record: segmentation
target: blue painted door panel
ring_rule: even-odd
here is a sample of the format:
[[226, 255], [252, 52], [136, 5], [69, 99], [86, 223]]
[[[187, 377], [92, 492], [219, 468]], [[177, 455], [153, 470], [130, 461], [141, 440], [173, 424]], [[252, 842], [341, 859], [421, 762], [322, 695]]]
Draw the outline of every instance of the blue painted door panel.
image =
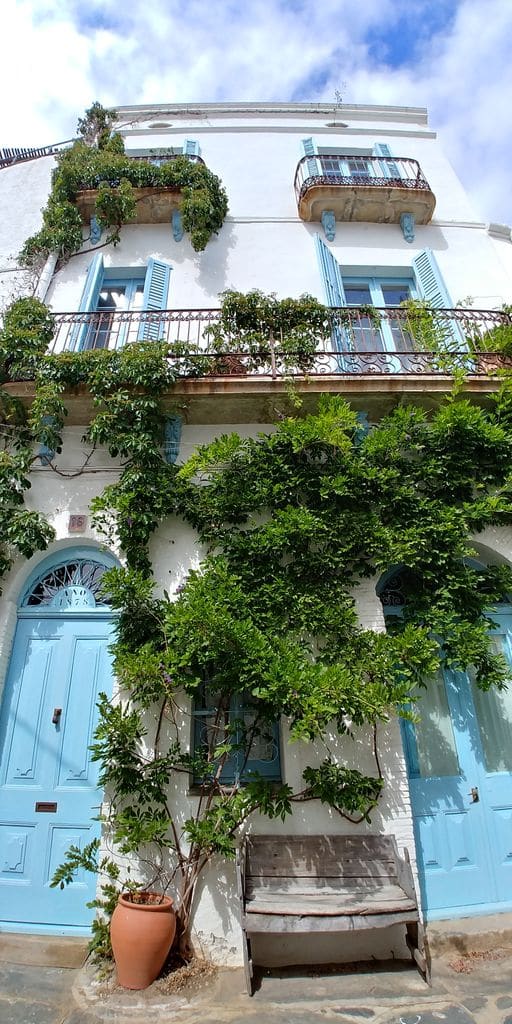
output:
[[[443, 700], [430, 701], [430, 709], [414, 729], [406, 725], [405, 736], [423, 908], [429, 917], [439, 917], [449, 910], [451, 916], [512, 902], [512, 696], [480, 692], [469, 674], [445, 672]], [[495, 643], [511, 659], [512, 616], [507, 612], [494, 616], [499, 628], [493, 635]], [[473, 800], [473, 790], [479, 799]]]
[[[96, 878], [88, 873], [78, 873], [73, 883], [64, 890], [49, 888], [50, 879], [71, 843], [83, 846], [99, 834], [99, 823], [91, 820], [98, 811], [102, 796], [97, 788], [97, 768], [91, 761], [89, 747], [96, 722], [98, 692], [111, 692], [111, 664], [108, 646], [112, 639], [112, 628], [108, 619], [89, 617], [19, 619], [0, 721], [0, 917], [5, 923], [67, 927], [87, 927], [93, 915], [85, 903], [95, 896]], [[56, 805], [56, 810], [36, 810], [36, 804]], [[60, 715], [54, 716], [55, 709], [61, 709]]]

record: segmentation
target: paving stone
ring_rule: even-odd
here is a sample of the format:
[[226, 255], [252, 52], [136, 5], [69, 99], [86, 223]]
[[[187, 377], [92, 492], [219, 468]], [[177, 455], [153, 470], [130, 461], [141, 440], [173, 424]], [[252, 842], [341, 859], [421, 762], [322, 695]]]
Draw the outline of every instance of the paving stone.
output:
[[391, 1024], [475, 1024], [475, 1018], [462, 1007], [454, 1005], [449, 1005], [433, 1011], [427, 1010], [420, 1006], [417, 1011], [413, 1008], [406, 1011], [400, 1010], [394, 1010], [385, 1020]]
[[468, 1010], [473, 1011], [478, 1010], [482, 1008], [486, 1005], [488, 1001], [485, 997], [479, 996], [464, 998], [464, 1005]]
[[371, 1009], [367, 1008], [338, 1007], [337, 1007], [331, 1008], [331, 1012], [338, 1014], [344, 1014], [350, 1017], [359, 1018], [370, 1018], [375, 1015], [375, 1011]]
[[3, 996], [19, 997], [22, 992], [24, 998], [36, 1002], [40, 1001], [55, 1004], [67, 998], [75, 977], [75, 972], [66, 969], [2, 963], [0, 967], [0, 990]]
[[507, 995], [508, 996], [502, 996], [496, 999], [496, 1006], [499, 1008], [508, 1008], [512, 1006], [512, 997]]
[[4, 1024], [61, 1024], [63, 1018], [62, 1009], [45, 1003], [29, 1001], [24, 999], [6, 1000], [2, 998], [0, 1002], [0, 1021]]

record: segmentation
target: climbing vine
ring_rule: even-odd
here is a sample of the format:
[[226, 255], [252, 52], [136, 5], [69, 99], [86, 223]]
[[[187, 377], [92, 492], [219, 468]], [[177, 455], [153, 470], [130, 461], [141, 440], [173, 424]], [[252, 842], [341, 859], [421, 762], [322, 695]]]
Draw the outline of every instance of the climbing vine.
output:
[[[480, 687], [503, 686], [510, 679], [506, 661], [492, 651], [489, 609], [512, 592], [512, 571], [506, 566], [478, 568], [469, 537], [487, 527], [511, 523], [512, 399], [507, 380], [487, 409], [470, 403], [458, 390], [432, 414], [402, 403], [366, 433], [343, 398], [322, 396], [314, 413], [279, 419], [272, 433], [249, 439], [230, 433], [201, 448], [179, 468], [167, 464], [162, 454], [167, 396], [175, 380], [165, 344], [142, 342], [122, 350], [44, 356], [45, 310], [34, 304], [32, 327], [27, 306], [13, 306], [0, 340], [4, 381], [12, 374], [35, 379], [35, 399], [28, 416], [4, 391], [3, 420], [6, 442], [0, 517], [11, 549], [27, 554], [49, 542], [52, 528], [22, 505], [35, 442], [60, 450], [67, 389], [83, 385], [91, 392], [95, 410], [86, 436], [90, 446], [103, 445], [121, 462], [120, 477], [91, 502], [94, 521], [108, 543], [122, 545], [127, 567], [108, 571], [104, 582], [118, 616], [114, 657], [121, 698], [113, 705], [102, 696], [93, 752], [106, 793], [105, 841], [111, 855], [100, 855], [97, 844], [70, 852], [53, 879], [56, 885], [70, 882], [77, 865], [103, 873], [102, 908], [111, 908], [120, 886], [155, 885], [178, 892], [179, 946], [185, 958], [192, 955], [190, 931], [197, 880], [215, 856], [232, 857], [238, 832], [252, 813], [285, 820], [297, 803], [318, 799], [348, 821], [370, 820], [384, 786], [378, 753], [378, 731], [395, 713], [410, 717], [426, 680], [443, 663], [460, 671], [473, 664]], [[171, 514], [194, 527], [206, 553], [200, 568], [192, 569], [177, 592], [163, 596], [154, 590], [149, 542], [155, 530]], [[360, 627], [352, 596], [361, 582], [400, 565], [406, 603], [385, 634]], [[284, 720], [291, 741], [303, 744], [310, 755], [298, 788], [251, 771], [251, 750], [273, 742], [275, 721]], [[349, 745], [356, 734], [365, 737], [376, 768], [368, 775], [350, 766]], [[123, 879], [114, 855], [139, 857], [139, 881]], [[189, 705], [201, 710], [204, 725], [190, 744], [194, 724]], [[95, 943], [102, 952], [107, 946], [105, 926], [96, 923]], [[191, 812], [182, 817], [186, 798]]]
[[120, 228], [135, 217], [137, 199], [136, 188], [150, 188], [157, 191], [172, 189], [180, 192], [180, 205], [184, 230], [189, 233], [193, 248], [198, 251], [203, 250], [211, 236], [219, 231], [227, 214], [227, 197], [219, 178], [201, 162], [192, 162], [185, 156], [178, 156], [170, 162], [157, 166], [149, 160], [134, 160], [125, 154], [122, 137], [111, 129], [117, 112], [105, 110], [96, 102], [78, 122], [79, 137], [73, 145], [56, 156], [57, 164], [48, 201], [43, 211], [43, 223], [40, 230], [26, 240], [19, 254], [21, 264], [32, 269], [54, 252], [63, 262], [82, 249], [84, 241], [81, 216], [76, 204], [79, 193], [85, 190], [97, 191], [94, 211], [99, 227], [108, 231], [103, 244], [117, 244], [120, 240]]

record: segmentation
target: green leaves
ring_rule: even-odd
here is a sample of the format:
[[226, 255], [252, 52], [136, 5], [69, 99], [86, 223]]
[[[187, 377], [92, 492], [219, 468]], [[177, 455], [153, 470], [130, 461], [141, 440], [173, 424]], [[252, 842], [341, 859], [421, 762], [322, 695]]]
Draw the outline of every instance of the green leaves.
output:
[[349, 769], [336, 763], [330, 758], [326, 758], [318, 768], [306, 767], [303, 773], [303, 778], [307, 785], [304, 795], [305, 799], [318, 799], [323, 803], [340, 811], [350, 814], [359, 814], [365, 821], [370, 822], [369, 813], [377, 804], [384, 785], [383, 779], [374, 777], [365, 776], [357, 770]]

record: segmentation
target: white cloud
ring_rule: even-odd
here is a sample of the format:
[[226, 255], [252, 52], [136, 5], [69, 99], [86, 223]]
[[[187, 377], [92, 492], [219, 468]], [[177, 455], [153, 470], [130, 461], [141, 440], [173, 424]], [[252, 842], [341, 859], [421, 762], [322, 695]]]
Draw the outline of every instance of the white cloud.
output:
[[473, 193], [486, 219], [512, 222], [512, 205], [508, 182], [512, 131], [509, 98], [512, 94], [512, 6], [509, 0], [425, 0], [326, 0], [321, 4], [308, 0], [250, 0], [243, 6], [230, 0], [154, 0], [150, 4], [128, 0], [121, 6], [111, 0], [93, 0], [86, 7], [77, 0], [3, 0], [4, 45], [0, 81], [4, 101], [0, 129], [0, 145], [38, 145], [74, 135], [78, 115], [96, 98], [106, 105], [221, 100], [333, 100], [339, 88], [347, 101], [429, 106], [431, 125], [439, 130], [446, 150], [467, 188]]

